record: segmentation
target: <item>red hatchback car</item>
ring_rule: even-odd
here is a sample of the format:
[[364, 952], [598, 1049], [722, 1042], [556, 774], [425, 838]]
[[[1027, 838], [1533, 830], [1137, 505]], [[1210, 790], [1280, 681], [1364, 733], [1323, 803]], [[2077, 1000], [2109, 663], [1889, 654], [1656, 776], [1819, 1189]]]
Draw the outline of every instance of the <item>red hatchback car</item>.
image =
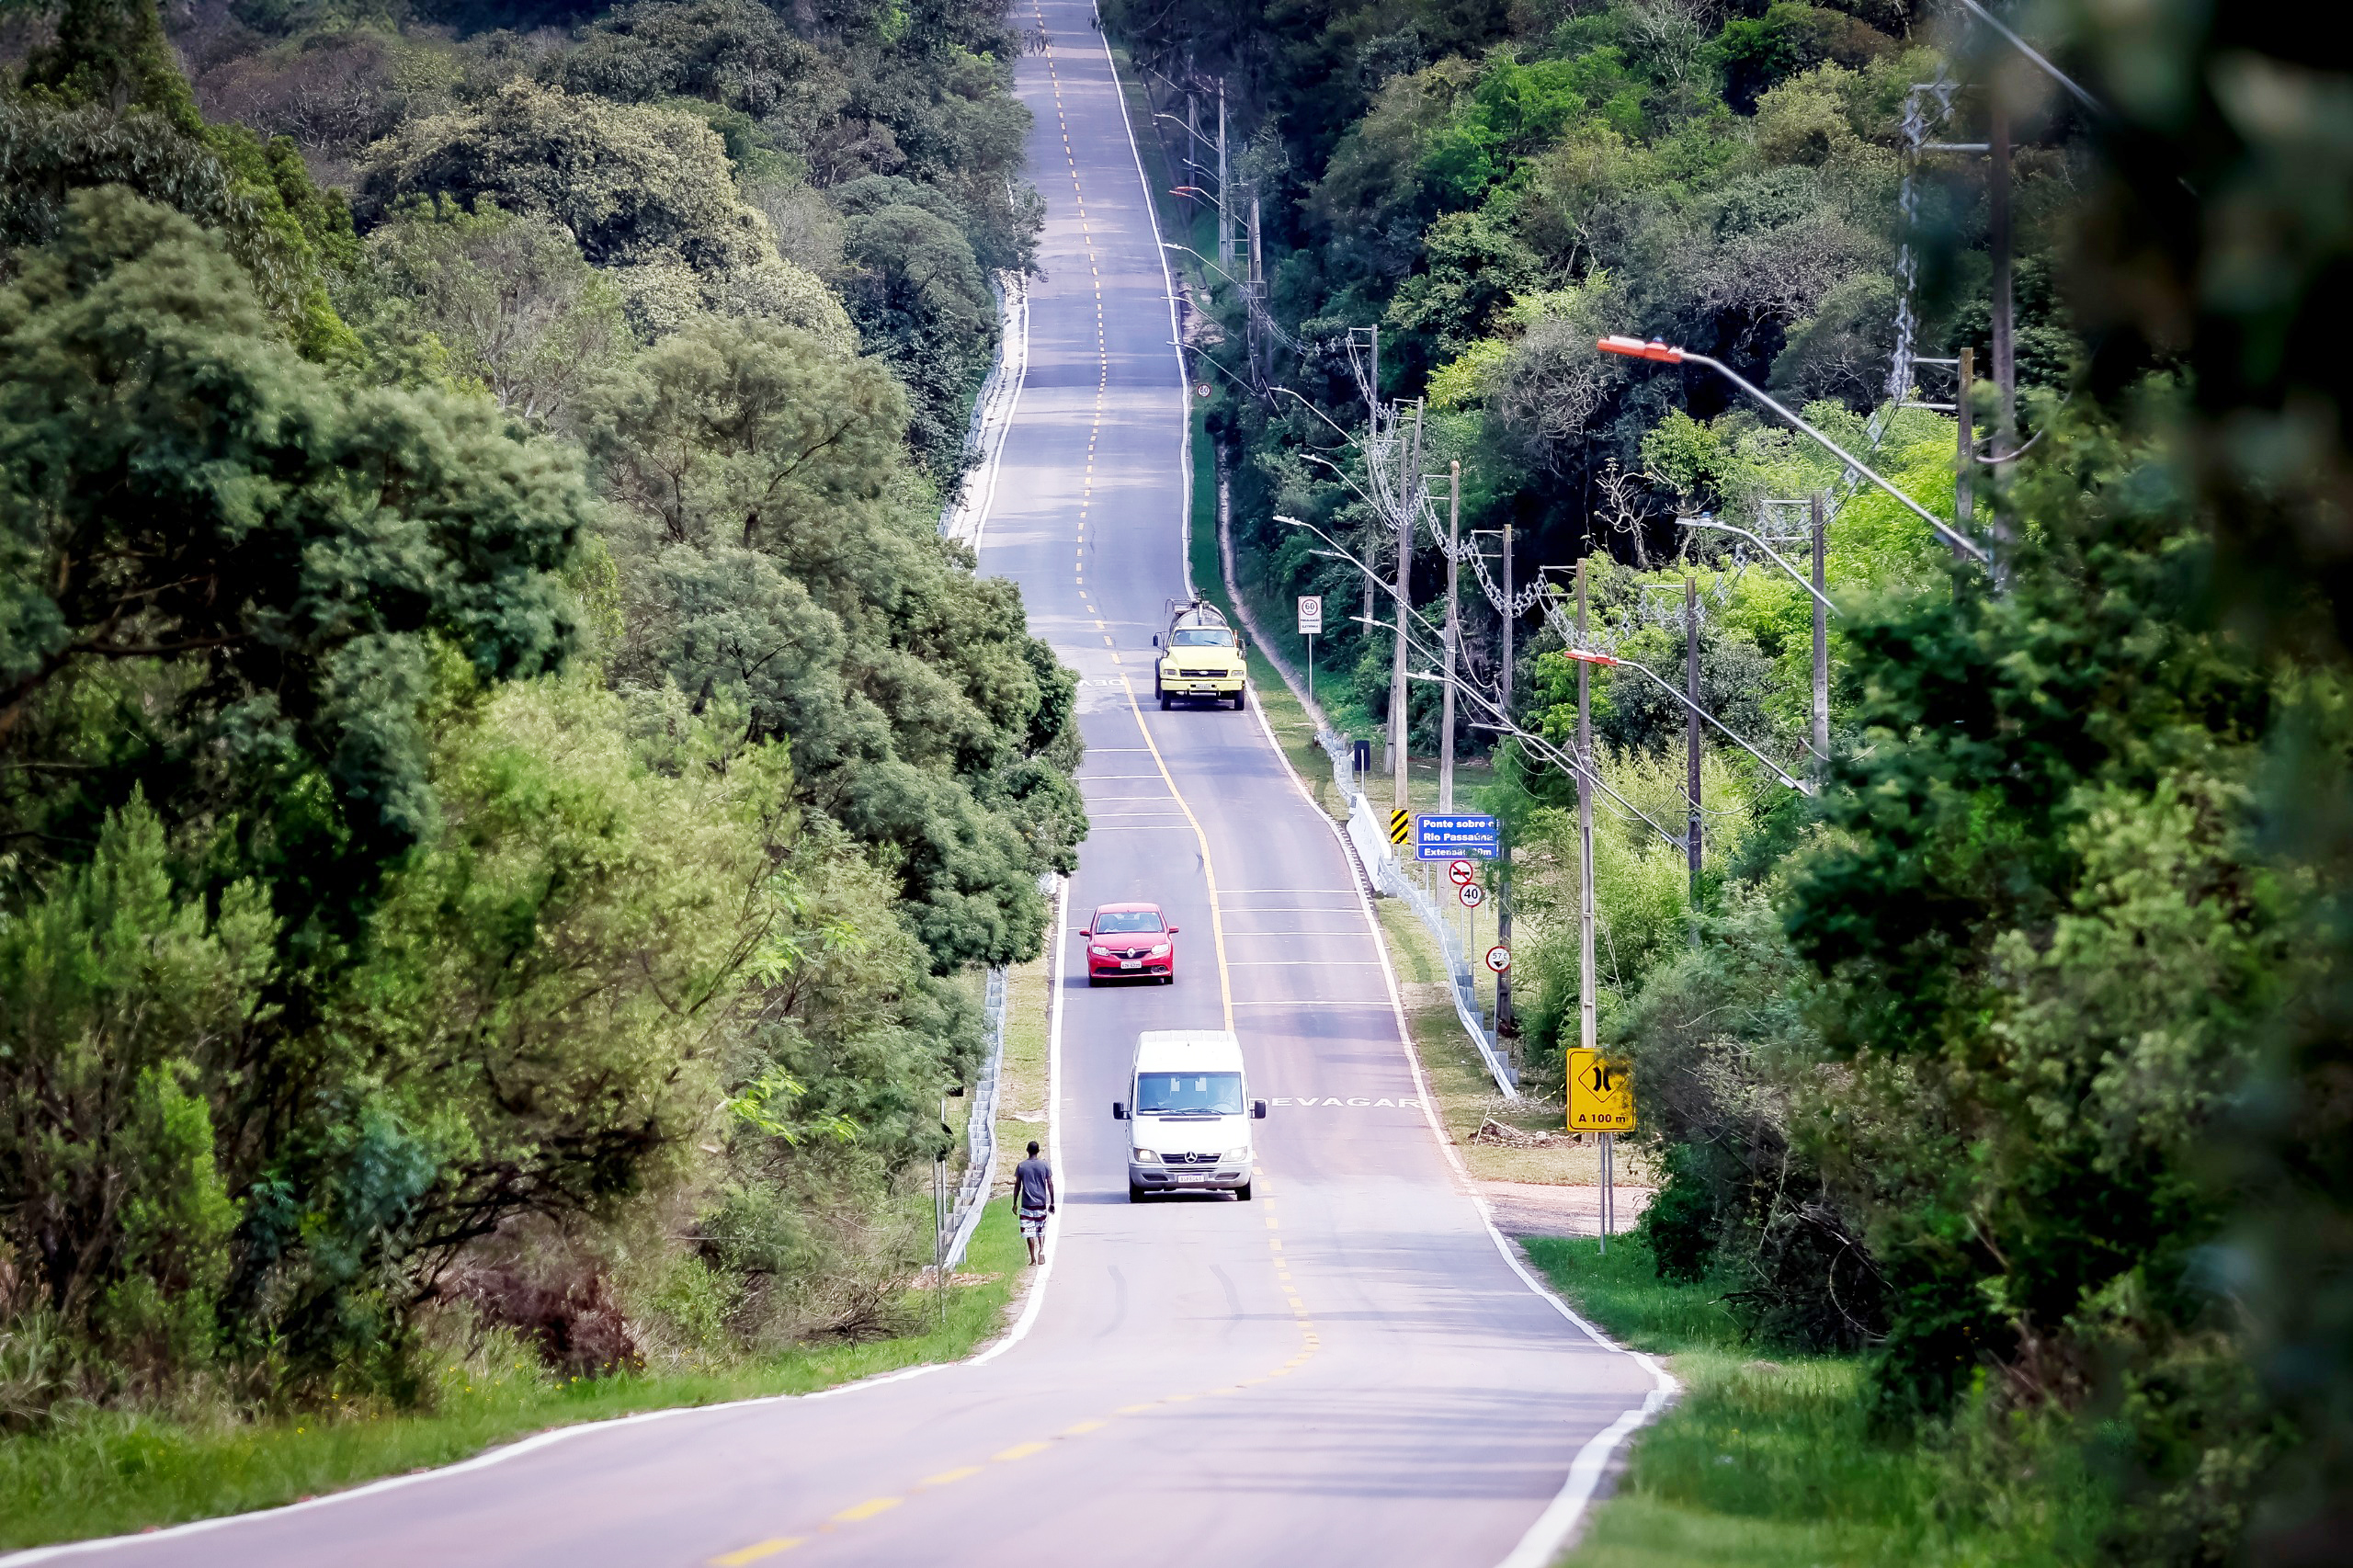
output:
[[1088, 938], [1087, 972], [1089, 985], [1098, 984], [1106, 979], [1148, 979], [1173, 984], [1176, 926], [1165, 922], [1160, 905], [1149, 903], [1121, 903], [1098, 906], [1090, 923], [1078, 933]]

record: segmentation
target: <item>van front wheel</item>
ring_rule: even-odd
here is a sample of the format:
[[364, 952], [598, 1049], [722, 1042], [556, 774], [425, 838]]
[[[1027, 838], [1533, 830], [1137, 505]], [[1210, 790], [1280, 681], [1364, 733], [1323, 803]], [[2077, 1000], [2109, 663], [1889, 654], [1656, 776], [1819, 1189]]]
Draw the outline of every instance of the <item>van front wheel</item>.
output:
[[1246, 1182], [1234, 1190], [1237, 1199], [1241, 1201], [1250, 1201], [1252, 1198], [1252, 1184]]
[[1131, 1184], [1128, 1190], [1128, 1199], [1131, 1203], [1137, 1203], [1143, 1200], [1145, 1194], [1144, 1189], [1135, 1185]]

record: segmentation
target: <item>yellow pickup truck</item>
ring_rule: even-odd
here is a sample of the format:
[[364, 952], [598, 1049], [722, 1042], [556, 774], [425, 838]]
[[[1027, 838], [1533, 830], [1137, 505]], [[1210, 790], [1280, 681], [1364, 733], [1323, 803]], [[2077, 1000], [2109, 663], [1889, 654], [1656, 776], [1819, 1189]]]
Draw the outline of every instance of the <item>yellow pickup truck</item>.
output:
[[1179, 699], [1209, 699], [1214, 705], [1230, 698], [1236, 711], [1244, 709], [1246, 699], [1246, 668], [1241, 638], [1219, 609], [1199, 599], [1171, 603], [1167, 633], [1154, 640], [1159, 654], [1155, 669], [1155, 694], [1162, 710], [1170, 710]]

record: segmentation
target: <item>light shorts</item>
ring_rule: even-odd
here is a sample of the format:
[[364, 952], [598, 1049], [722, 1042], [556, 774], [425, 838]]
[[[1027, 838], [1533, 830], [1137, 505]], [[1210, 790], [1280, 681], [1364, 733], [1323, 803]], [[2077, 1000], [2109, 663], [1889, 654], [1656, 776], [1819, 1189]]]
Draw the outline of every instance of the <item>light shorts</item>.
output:
[[1041, 1238], [1044, 1233], [1048, 1217], [1047, 1213], [1042, 1211], [1034, 1213], [1024, 1211], [1019, 1214], [1020, 1233], [1025, 1238]]

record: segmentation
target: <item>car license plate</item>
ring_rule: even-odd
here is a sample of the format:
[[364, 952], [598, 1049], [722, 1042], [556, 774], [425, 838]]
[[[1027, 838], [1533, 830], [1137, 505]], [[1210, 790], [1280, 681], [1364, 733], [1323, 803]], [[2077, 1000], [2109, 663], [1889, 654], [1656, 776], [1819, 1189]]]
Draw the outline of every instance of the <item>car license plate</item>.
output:
[[1206, 1180], [1206, 1175], [1198, 1173], [1179, 1173], [1176, 1178], [1180, 1184], [1200, 1184]]
[[1120, 967], [1123, 970], [1135, 970], [1141, 968], [1141, 960], [1129, 959], [1120, 960]]

